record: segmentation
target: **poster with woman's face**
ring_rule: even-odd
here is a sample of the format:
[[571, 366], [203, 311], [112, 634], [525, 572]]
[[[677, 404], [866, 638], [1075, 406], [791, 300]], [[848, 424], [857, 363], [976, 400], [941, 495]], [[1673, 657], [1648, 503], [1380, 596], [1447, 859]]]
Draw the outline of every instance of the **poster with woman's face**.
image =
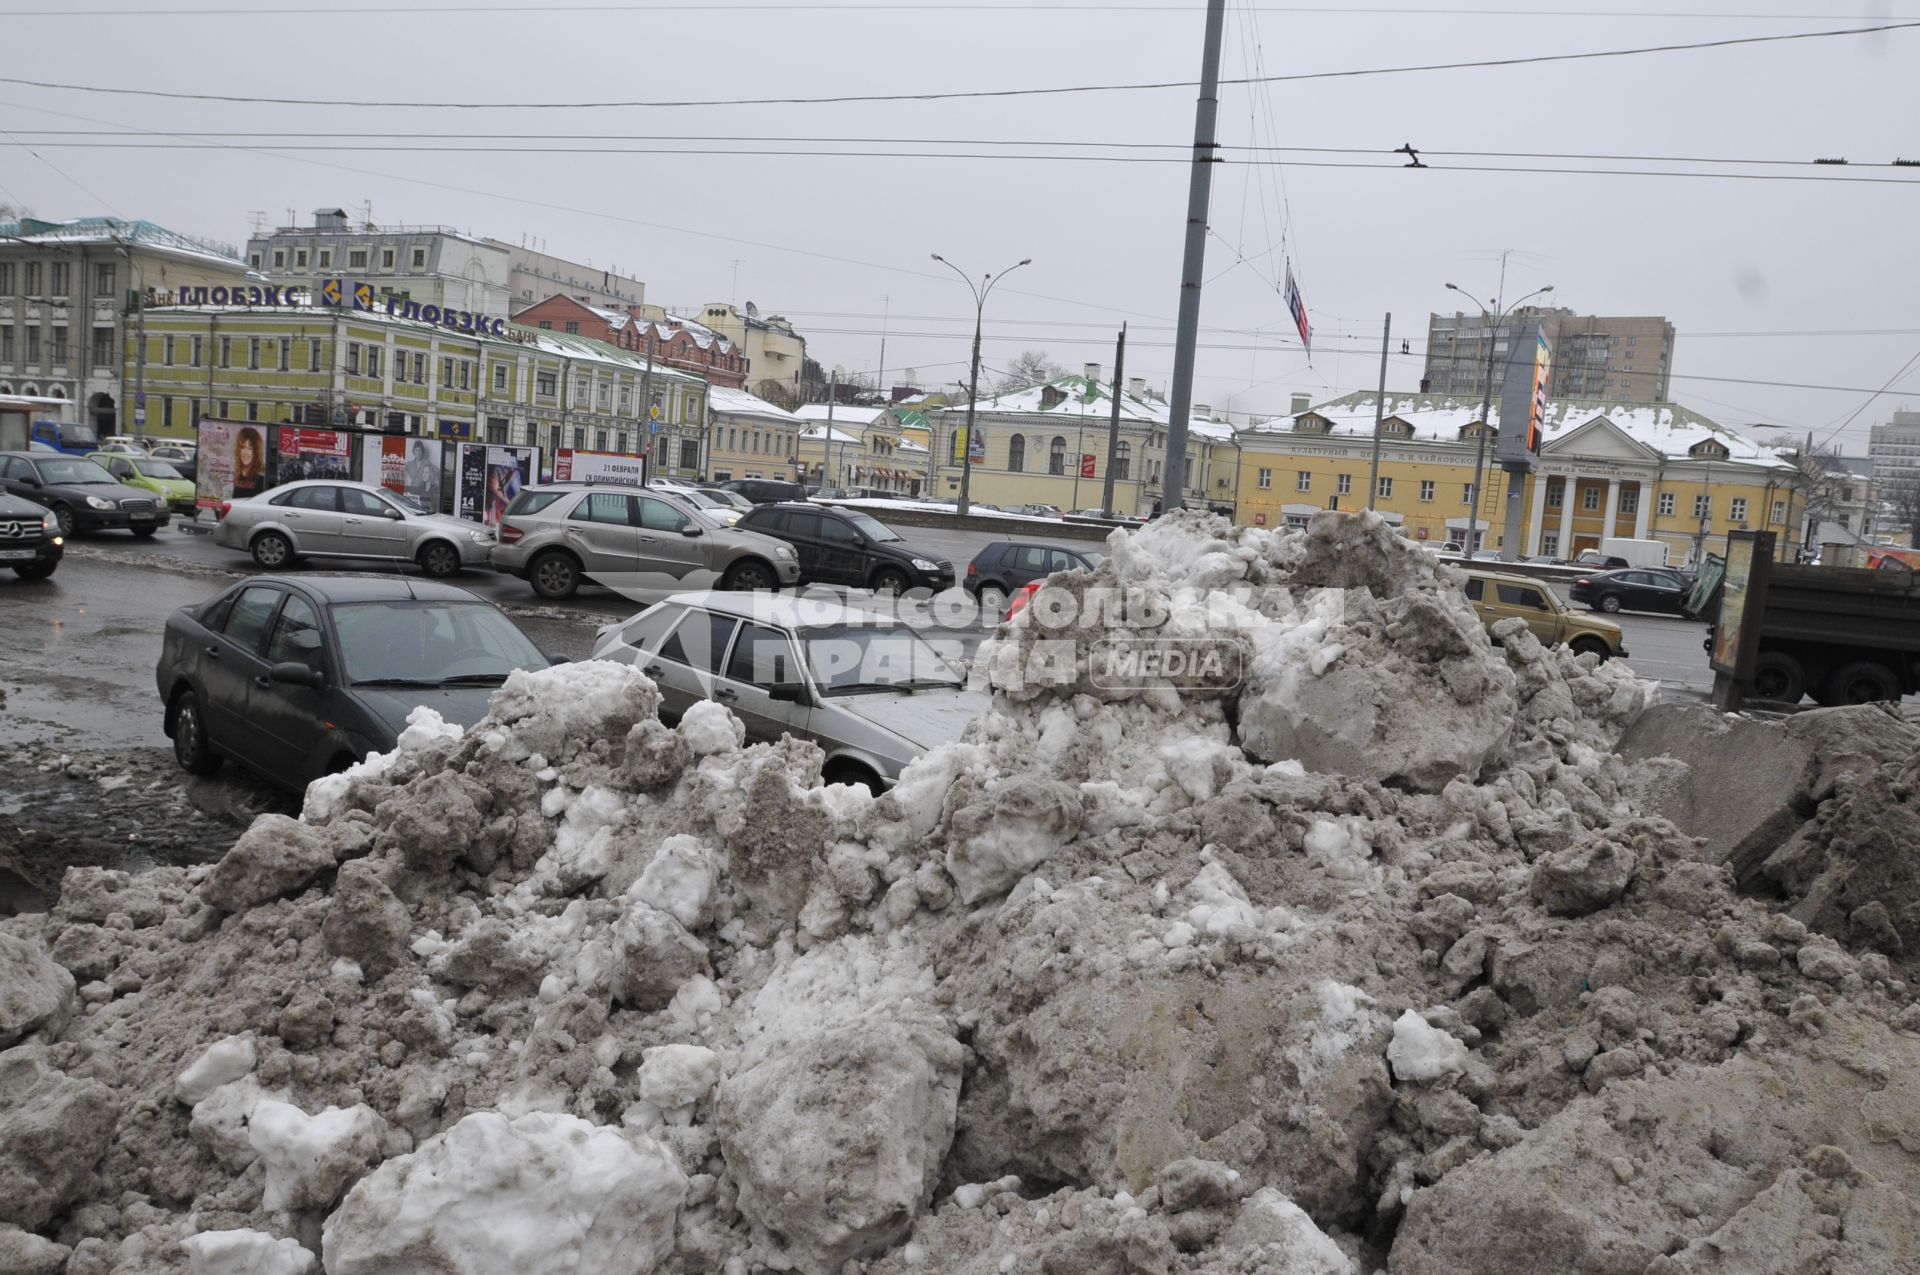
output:
[[232, 459], [232, 499], [242, 499], [257, 495], [266, 489], [265, 477], [266, 451], [264, 431], [254, 426], [239, 426], [233, 428]]

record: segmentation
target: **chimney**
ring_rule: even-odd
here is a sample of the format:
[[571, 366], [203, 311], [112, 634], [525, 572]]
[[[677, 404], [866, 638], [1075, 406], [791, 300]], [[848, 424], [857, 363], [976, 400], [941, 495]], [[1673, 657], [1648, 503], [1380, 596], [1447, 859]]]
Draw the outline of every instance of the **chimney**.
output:
[[1296, 392], [1291, 395], [1291, 409], [1290, 414], [1297, 416], [1311, 410], [1311, 397], [1310, 393]]
[[1419, 393], [1425, 394], [1430, 393], [1431, 379], [1426, 377], [1422, 377], [1419, 383]]
[[1146, 381], [1144, 377], [1137, 376], [1128, 379], [1128, 393], [1136, 398], [1144, 398], [1146, 391]]
[[1196, 418], [1207, 419], [1212, 419], [1212, 409], [1210, 404], [1196, 403], [1192, 405], [1191, 415]]
[[1100, 376], [1101, 364], [1097, 362], [1086, 362], [1083, 367], [1084, 376], [1090, 381], [1098, 381]]
[[314, 210], [316, 230], [327, 232], [344, 233], [348, 228], [348, 220], [346, 212], [341, 208]]

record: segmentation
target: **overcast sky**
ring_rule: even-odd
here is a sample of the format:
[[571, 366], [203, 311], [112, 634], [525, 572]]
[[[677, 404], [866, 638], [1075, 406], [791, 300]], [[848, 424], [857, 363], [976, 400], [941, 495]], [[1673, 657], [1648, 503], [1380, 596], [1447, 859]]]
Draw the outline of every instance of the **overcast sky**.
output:
[[[1508, 300], [1551, 282], [1556, 302], [1586, 314], [1664, 314], [1678, 328], [1672, 398], [1727, 423], [1771, 423], [1839, 438], [1863, 452], [1867, 427], [1903, 404], [1920, 407], [1920, 361], [1868, 401], [1920, 348], [1920, 170], [1860, 166], [1920, 157], [1920, 29], [1890, 33], [1534, 65], [1302, 81], [1222, 90], [1221, 141], [1228, 147], [1352, 148], [1346, 153], [1228, 151], [1215, 176], [1195, 399], [1240, 413], [1281, 414], [1296, 390], [1322, 398], [1375, 384], [1382, 313], [1395, 316], [1389, 387], [1416, 388], [1429, 311], [1457, 308], [1448, 280], [1491, 303], [1506, 249]], [[240, 243], [258, 210], [274, 226], [323, 206], [371, 207], [377, 223], [446, 223], [638, 275], [651, 301], [686, 310], [725, 298], [791, 317], [823, 364], [869, 374], [885, 363], [936, 384], [965, 376], [973, 298], [927, 254], [938, 251], [976, 275], [1034, 258], [988, 300], [983, 380], [1023, 349], [1111, 366], [1113, 331], [1129, 320], [1128, 373], [1170, 379], [1188, 168], [1193, 88], [891, 103], [561, 110], [290, 106], [166, 100], [0, 84], [0, 198], [54, 218], [110, 213]], [[222, 0], [0, 0], [5, 75], [75, 84], [245, 96], [523, 103], [916, 93], [1196, 80], [1204, 7], [951, 3], [746, 3], [394, 5], [267, 0], [244, 15]], [[1627, 48], [1920, 20], [1920, 5], [1873, 0], [1587, 0], [1248, 5], [1229, 5], [1223, 76], [1286, 75]], [[564, 134], [511, 146], [966, 152], [960, 157], [391, 152], [375, 146], [490, 146], [403, 134]], [[346, 150], [276, 152], [272, 139], [220, 138], [225, 149], [77, 148], [46, 130], [340, 134], [299, 141]], [[1492, 164], [1909, 179], [1892, 184], [1445, 171]], [[1316, 330], [1309, 363], [1275, 287], [1290, 258]], [[1679, 163], [1442, 157], [1446, 151], [1685, 158]], [[1848, 169], [1711, 164], [1707, 161], [1851, 159]], [[601, 142], [593, 134], [806, 140]], [[1421, 171], [1388, 152], [1406, 142], [1427, 154]]]

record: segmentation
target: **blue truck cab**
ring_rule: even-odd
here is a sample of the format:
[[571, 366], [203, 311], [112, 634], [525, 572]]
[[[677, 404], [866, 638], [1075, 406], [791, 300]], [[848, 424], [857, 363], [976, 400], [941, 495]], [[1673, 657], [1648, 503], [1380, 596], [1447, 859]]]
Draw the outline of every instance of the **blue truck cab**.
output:
[[31, 426], [31, 440], [69, 454], [84, 455], [100, 450], [99, 435], [91, 424], [45, 420], [34, 420]]

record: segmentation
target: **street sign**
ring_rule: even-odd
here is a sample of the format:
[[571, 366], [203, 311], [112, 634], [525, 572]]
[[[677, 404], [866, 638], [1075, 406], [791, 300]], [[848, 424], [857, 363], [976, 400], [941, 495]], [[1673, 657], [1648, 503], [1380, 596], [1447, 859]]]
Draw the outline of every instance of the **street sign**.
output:
[[660, 427], [658, 419], [654, 419], [649, 422], [649, 434], [658, 434]]
[[136, 408], [143, 408], [146, 404], [146, 397], [143, 391], [137, 391], [135, 395], [135, 404]]
[[144, 406], [136, 406], [134, 413], [134, 421], [137, 427], [144, 427], [146, 420], [146, 410]]

